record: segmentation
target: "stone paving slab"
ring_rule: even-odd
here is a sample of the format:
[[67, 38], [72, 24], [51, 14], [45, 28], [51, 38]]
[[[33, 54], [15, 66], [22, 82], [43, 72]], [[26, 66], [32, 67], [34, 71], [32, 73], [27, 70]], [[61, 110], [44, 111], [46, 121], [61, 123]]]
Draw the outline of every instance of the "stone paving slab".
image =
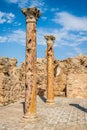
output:
[[23, 117], [23, 105], [24, 99], [21, 100], [15, 103], [8, 105], [9, 106], [0, 107], [0, 130], [87, 130], [87, 99], [74, 99], [64, 98], [56, 97], [55, 99], [55, 103], [51, 105], [46, 104], [40, 97], [37, 97], [37, 116], [35, 120], [25, 120]]

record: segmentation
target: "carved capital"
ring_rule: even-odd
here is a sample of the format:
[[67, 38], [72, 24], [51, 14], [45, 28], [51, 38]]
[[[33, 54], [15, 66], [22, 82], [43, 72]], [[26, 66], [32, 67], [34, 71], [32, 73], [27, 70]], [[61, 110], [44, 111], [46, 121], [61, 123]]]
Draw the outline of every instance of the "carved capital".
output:
[[47, 44], [49, 44], [53, 45], [55, 38], [53, 35], [48, 35], [44, 36], [47, 41]]
[[36, 22], [41, 15], [40, 10], [39, 10], [35, 7], [31, 8], [22, 9], [22, 13], [24, 14], [26, 18], [26, 22]]

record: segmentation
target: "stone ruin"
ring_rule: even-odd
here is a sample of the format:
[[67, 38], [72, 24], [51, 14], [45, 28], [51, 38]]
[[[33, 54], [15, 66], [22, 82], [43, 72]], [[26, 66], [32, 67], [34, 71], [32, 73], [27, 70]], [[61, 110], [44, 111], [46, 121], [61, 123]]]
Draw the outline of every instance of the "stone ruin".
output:
[[24, 76], [22, 72], [21, 74], [21, 68], [19, 69], [16, 64], [17, 64], [17, 60], [15, 58], [11, 59], [4, 57], [6, 58], [0, 58], [0, 104], [6, 105], [7, 104], [15, 101], [22, 97], [23, 97], [24, 93], [24, 88], [23, 88], [24, 86], [23, 81], [22, 83]]
[[[74, 98], [87, 98], [87, 56], [81, 55], [78, 56], [74, 58], [69, 58], [62, 61], [58, 60], [54, 60], [54, 95], [56, 96], [60, 96]], [[4, 57], [5, 58], [0, 58], [0, 105], [6, 105], [10, 103], [14, 102], [25, 96], [25, 63], [22, 63], [20, 67], [17, 67], [17, 61], [15, 58], [11, 59]], [[36, 79], [37, 85], [37, 94], [41, 96], [46, 96], [47, 90], [47, 68], [46, 63], [47, 65], [47, 60], [45, 59], [37, 58], [37, 65], [36, 63], [37, 69], [37, 81]]]
[[65, 60], [61, 61], [56, 61], [55, 74], [55, 82], [56, 84], [55, 87], [56, 92], [57, 90], [56, 94], [63, 95], [67, 97], [74, 98], [78, 97], [79, 98], [87, 98], [87, 56], [85, 56], [81, 54], [80, 55], [74, 58], [69, 58]]
[[[86, 98], [87, 96], [87, 57], [82, 55], [73, 59], [74, 58], [69, 58], [63, 61], [54, 60], [53, 41], [54, 43], [55, 37], [52, 35], [46, 35], [45, 38], [47, 41], [47, 50], [46, 54], [47, 58], [45, 59], [41, 59], [41, 63], [38, 59], [37, 61], [36, 52], [36, 23], [41, 14], [39, 10], [35, 7], [31, 8], [22, 9], [22, 12], [25, 16], [26, 22], [26, 56], [25, 63], [22, 64], [20, 68], [19, 69], [16, 65], [17, 61], [14, 57], [14, 59], [2, 58], [0, 60], [0, 103], [1, 105], [5, 105], [19, 99], [19, 98], [24, 97], [25, 97], [24, 116], [24, 118], [31, 118], [36, 117], [36, 95], [39, 94], [39, 96], [44, 96], [46, 93], [47, 98], [46, 102], [50, 104], [54, 102], [54, 96], [60, 96], [73, 97], [77, 97], [82, 98], [82, 97]], [[41, 78], [40, 82], [39, 78]], [[44, 68], [46, 69], [41, 69]], [[41, 72], [38, 71], [40, 70]]]

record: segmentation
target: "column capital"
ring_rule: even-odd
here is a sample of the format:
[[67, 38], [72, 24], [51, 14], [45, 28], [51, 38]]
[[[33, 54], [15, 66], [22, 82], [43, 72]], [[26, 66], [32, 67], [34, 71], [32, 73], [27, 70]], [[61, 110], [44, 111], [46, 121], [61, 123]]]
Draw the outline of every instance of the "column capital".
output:
[[44, 36], [47, 41], [47, 44], [53, 44], [53, 43], [55, 39], [56, 38], [52, 35], [47, 35], [45, 36]]
[[22, 13], [24, 14], [26, 18], [26, 22], [36, 22], [41, 15], [40, 10], [39, 10], [35, 7], [31, 8], [22, 9]]

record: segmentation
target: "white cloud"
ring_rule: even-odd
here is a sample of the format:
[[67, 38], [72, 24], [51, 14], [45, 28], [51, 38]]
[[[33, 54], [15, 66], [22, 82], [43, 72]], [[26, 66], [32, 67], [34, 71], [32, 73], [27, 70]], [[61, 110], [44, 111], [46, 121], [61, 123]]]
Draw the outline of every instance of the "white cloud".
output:
[[59, 11], [59, 8], [51, 8], [50, 11], [53, 12]]
[[7, 23], [11, 23], [13, 20], [15, 16], [13, 13], [9, 13], [1, 12], [0, 10], [0, 24]]
[[15, 3], [16, 3], [20, 0], [8, 0], [8, 2]]
[[0, 37], [0, 43], [17, 43], [23, 45], [25, 45], [25, 41], [26, 43], [25, 38], [25, 32], [23, 30], [19, 29], [20, 30], [16, 30], [11, 33], [6, 35], [5, 37], [1, 36]]
[[64, 47], [68, 47], [73, 49], [74, 53], [78, 54], [84, 52], [81, 50], [83, 49], [78, 46], [83, 45], [87, 43], [87, 36], [86, 38], [87, 34], [86, 36], [84, 32], [84, 35], [83, 35], [78, 32], [77, 33], [76, 35], [75, 32], [69, 31], [63, 28], [61, 29], [46, 28], [38, 28], [37, 31], [37, 40], [38, 44], [45, 45], [46, 45], [46, 40], [44, 38], [45, 35], [54, 35], [56, 38], [54, 46], [57, 47], [58, 45], [59, 48]]
[[37, 6], [42, 7], [44, 4], [43, 0], [42, 1], [40, 0], [30, 0], [30, 6], [35, 6], [39, 7]]
[[83, 53], [81, 49], [78, 47], [74, 47], [74, 49], [78, 54], [82, 54]]
[[21, 24], [22, 23], [16, 22], [14, 22], [14, 26], [20, 26]]
[[29, 8], [33, 7], [37, 7], [41, 12], [42, 13], [46, 12], [47, 10], [47, 6], [44, 1], [46, 0], [5, 0], [6, 2], [18, 5], [18, 7], [22, 8], [26, 8], [31, 7]]
[[4, 36], [0, 36], [0, 43], [2, 43], [6, 42], [8, 38]]
[[54, 22], [59, 24], [63, 26], [65, 29], [69, 30], [82, 31], [87, 31], [87, 17], [78, 17], [71, 14], [67, 12], [59, 12], [58, 14], [57, 12], [53, 20]]
[[29, 2], [29, 0], [19, 0], [18, 2], [18, 6], [22, 8], [23, 7], [27, 7], [27, 6]]
[[68, 52], [67, 51], [66, 56], [70, 57], [74, 57], [76, 55], [72, 52]]
[[[44, 4], [44, 0], [5, 0], [10, 3], [18, 4], [18, 6], [22, 8], [29, 7], [34, 7], [35, 6], [41, 9], [42, 11], [42, 7], [43, 7], [45, 3]], [[43, 10], [46, 10], [46, 8], [43, 8]]]
[[[87, 36], [81, 36], [81, 34], [78, 40], [78, 42], [83, 42], [87, 41]], [[86, 31], [86, 33], [87, 33], [87, 32]]]
[[30, 0], [5, 0], [9, 3], [18, 4], [19, 7], [24, 7], [28, 4]]
[[[79, 45], [84, 44], [87, 42], [87, 39], [85, 35], [83, 37], [82, 35], [78, 33], [78, 35], [76, 35], [73, 33], [63, 29], [58, 30], [56, 29], [53, 30], [52, 28], [37, 28], [37, 44], [44, 45], [46, 45], [46, 41], [44, 37], [46, 35], [54, 35], [56, 38], [54, 45], [56, 48], [58, 45], [58, 48], [67, 47], [69, 47], [73, 49], [75, 53], [80, 54], [78, 53], [82, 53], [82, 48], [79, 47]], [[11, 33], [4, 36], [5, 37], [0, 36], [0, 43], [15, 43], [23, 45], [25, 45], [26, 41], [26, 35], [25, 31], [24, 31], [20, 29], [16, 30], [12, 32]], [[68, 54], [72, 52], [67, 52]]]
[[19, 30], [12, 31], [14, 32], [8, 36], [8, 42], [15, 42], [21, 44], [25, 44], [25, 32], [24, 31], [19, 29]]
[[52, 30], [51, 29], [43, 28], [37, 28], [37, 43], [41, 45], [46, 45], [46, 42], [44, 36], [46, 35], [50, 35]]
[[82, 53], [83, 48], [82, 48], [80, 48], [80, 44], [81, 46], [82, 47], [85, 45], [83, 44], [87, 44], [87, 16], [82, 17], [78, 17], [67, 12], [57, 12], [59, 13], [55, 13], [55, 16], [53, 20], [51, 20], [58, 24], [59, 27], [61, 25], [60, 29], [53, 31], [56, 36], [57, 40], [56, 41], [56, 46], [62, 47], [64, 46], [71, 47], [77, 54]]
[[47, 19], [47, 17], [43, 16], [41, 17], [43, 21], [46, 21]]
[[[58, 30], [57, 28], [37, 28], [37, 44], [44, 45], [46, 45], [46, 41], [44, 37], [46, 35], [54, 35], [56, 38], [54, 45], [55, 47], [62, 48], [62, 47], [65, 48], [72, 48], [74, 54], [75, 53], [77, 54], [82, 53], [82, 47], [81, 49], [79, 45], [86, 44], [87, 42], [87, 36], [86, 38], [87, 34], [86, 36], [84, 31], [84, 33], [79, 33], [78, 31], [76, 35], [74, 32], [66, 30], [63, 28]], [[24, 31], [20, 29], [16, 30], [12, 32], [9, 34], [8, 34], [4, 37], [0, 36], [0, 43], [17, 43], [23, 45], [25, 45], [26, 41], [26, 36], [25, 31]], [[70, 54], [68, 53], [72, 53], [68, 51], [67, 53]]]

